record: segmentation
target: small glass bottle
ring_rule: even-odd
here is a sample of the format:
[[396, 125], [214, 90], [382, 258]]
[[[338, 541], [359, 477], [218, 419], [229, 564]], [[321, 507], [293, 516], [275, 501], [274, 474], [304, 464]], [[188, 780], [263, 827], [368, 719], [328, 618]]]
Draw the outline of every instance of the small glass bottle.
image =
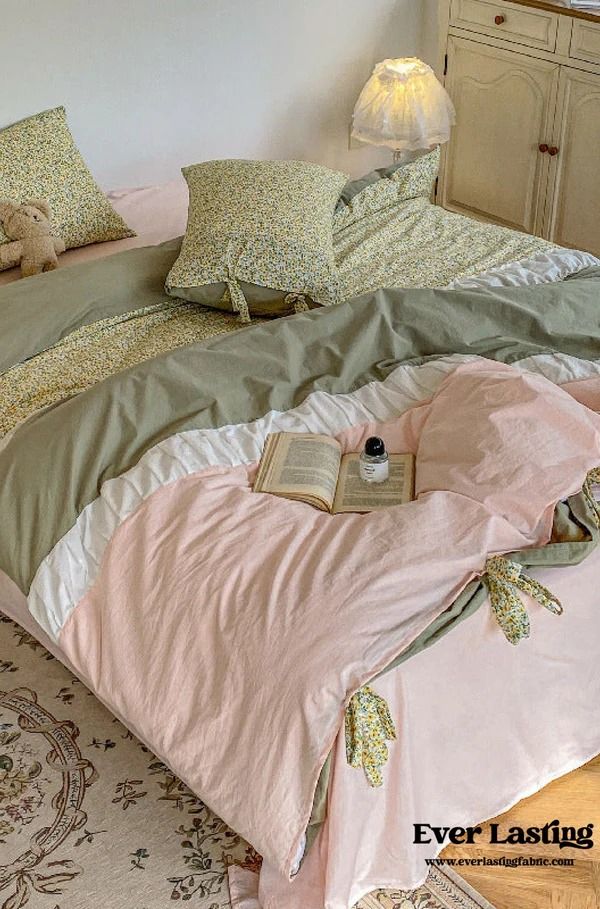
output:
[[361, 479], [370, 483], [381, 483], [387, 481], [389, 477], [389, 458], [383, 440], [378, 437], [369, 437], [366, 442], [364, 449], [360, 456], [359, 467], [359, 471]]

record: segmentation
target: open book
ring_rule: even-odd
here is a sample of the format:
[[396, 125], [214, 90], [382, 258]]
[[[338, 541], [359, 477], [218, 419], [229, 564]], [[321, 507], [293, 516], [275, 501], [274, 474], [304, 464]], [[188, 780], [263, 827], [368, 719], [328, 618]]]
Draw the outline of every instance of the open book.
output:
[[411, 501], [413, 497], [414, 479], [414, 456], [410, 454], [389, 454], [389, 479], [382, 483], [368, 483], [361, 479], [359, 472], [359, 453], [343, 454], [340, 444], [332, 437], [316, 434], [279, 432], [267, 436], [253, 491], [265, 492], [289, 499], [306, 503], [331, 514], [348, 513], [365, 513]]

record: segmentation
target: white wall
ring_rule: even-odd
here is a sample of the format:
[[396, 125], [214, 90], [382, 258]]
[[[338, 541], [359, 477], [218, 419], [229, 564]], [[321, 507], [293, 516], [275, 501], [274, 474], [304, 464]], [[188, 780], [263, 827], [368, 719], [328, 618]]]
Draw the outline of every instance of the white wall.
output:
[[[420, 57], [434, 68], [438, 77], [443, 78], [443, 55], [446, 48], [441, 46], [440, 40], [442, 37], [440, 15], [442, 8], [439, 0], [415, 0], [421, 11]], [[444, 40], [447, 35], [443, 33]]]
[[106, 187], [147, 184], [171, 179], [182, 165], [217, 157], [295, 157], [318, 161], [357, 174], [389, 160], [388, 152], [364, 147], [351, 151], [348, 146], [348, 126], [354, 103], [375, 62], [387, 56], [431, 54], [431, 41], [426, 33], [425, 8], [435, 0], [51, 0], [0, 0], [2, 80], [0, 127], [39, 111], [64, 103], [77, 143], [98, 180]]

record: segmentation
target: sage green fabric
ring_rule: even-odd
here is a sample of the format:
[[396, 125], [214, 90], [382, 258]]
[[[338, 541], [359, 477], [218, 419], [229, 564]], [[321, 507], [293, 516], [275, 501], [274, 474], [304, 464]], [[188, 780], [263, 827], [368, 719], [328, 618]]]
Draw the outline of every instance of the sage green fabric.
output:
[[122, 315], [104, 319], [78, 329], [44, 352], [0, 374], [0, 443], [21, 424], [40, 411], [59, 404], [122, 370], [181, 346], [208, 340], [216, 336], [240, 330], [239, 319], [232, 313], [214, 310], [169, 298], [163, 302]]
[[[259, 161], [225, 160], [207, 162], [182, 169], [190, 191], [188, 222], [180, 256], [167, 277], [166, 289], [169, 294], [188, 300], [240, 312], [245, 319], [249, 312], [272, 314], [293, 311], [293, 302], [285, 298], [290, 294], [303, 296], [322, 305], [331, 305], [339, 301], [339, 284], [333, 249], [332, 225], [333, 211], [348, 176], [319, 165], [297, 161]], [[265, 311], [264, 293], [254, 296], [256, 287], [274, 292]]]
[[[126, 314], [165, 302], [164, 279], [180, 253], [181, 237], [160, 245], [125, 251], [106, 258], [14, 282], [0, 288], [0, 374], [52, 346], [75, 330], [103, 319]], [[586, 335], [586, 323], [577, 326], [579, 308], [572, 305], [571, 295], [563, 293], [564, 283], [524, 289], [523, 303], [512, 311], [511, 317], [521, 338], [528, 336], [527, 327], [532, 324], [531, 339], [551, 350], [555, 330], [574, 356], [594, 349], [593, 339]], [[371, 248], [369, 241], [370, 227], [356, 224], [351, 235], [341, 227], [334, 236], [344, 293], [364, 294], [373, 279], [378, 283], [386, 273], [395, 286], [430, 286], [432, 272], [420, 266], [413, 275], [402, 262], [388, 261], [383, 272], [373, 277], [373, 265], [363, 279], [356, 258], [357, 249], [365, 247], [365, 259]], [[435, 323], [435, 299], [445, 299], [445, 291], [423, 292], [427, 301], [422, 310], [411, 296], [402, 302], [408, 331], [414, 323], [413, 339], [420, 351], [429, 349], [420, 344], [419, 337], [428, 320]], [[484, 319], [495, 310], [495, 299], [501, 307], [513, 292], [509, 287], [486, 292], [472, 315]], [[501, 237], [490, 238], [490, 248], [476, 266], [461, 260], [442, 276], [442, 284], [453, 276], [472, 273], [472, 267], [493, 268], [491, 247], [500, 245]], [[584, 294], [586, 304], [591, 307], [587, 321], [597, 306], [597, 268], [589, 268], [565, 280], [582, 282], [587, 276], [594, 283]], [[436, 237], [444, 233], [443, 218], [473, 224], [471, 220], [445, 212], [437, 206], [430, 206]], [[479, 333], [472, 333], [467, 311], [456, 313], [466, 328], [466, 344]], [[441, 324], [452, 323], [452, 306], [440, 307]], [[495, 257], [500, 260], [513, 258], [520, 253], [511, 240], [504, 256]], [[497, 227], [505, 234], [531, 241], [536, 239]], [[482, 326], [483, 336], [493, 325], [493, 319]], [[447, 242], [456, 243], [456, 232], [452, 230]], [[407, 235], [402, 244], [415, 246], [417, 237], [410, 243]], [[385, 227], [380, 224], [373, 229], [379, 236]], [[463, 235], [463, 243], [469, 244], [469, 230]], [[442, 264], [437, 258], [433, 266], [438, 272]], [[414, 214], [421, 221], [427, 217], [420, 211]], [[369, 292], [374, 301], [379, 297]], [[548, 307], [546, 314], [540, 306]]]
[[129, 250], [98, 260], [20, 280], [0, 288], [0, 374], [50, 347], [77, 329], [94, 322], [165, 302], [164, 282], [165, 276], [179, 254], [181, 240], [175, 239], [157, 246]]
[[153, 444], [185, 429], [215, 427], [254, 420], [271, 410], [285, 411], [299, 404], [315, 389], [346, 394], [370, 381], [381, 380], [399, 363], [452, 353], [475, 354], [509, 363], [528, 355], [554, 350], [589, 359], [600, 359], [600, 326], [597, 315], [600, 286], [600, 271], [555, 285], [493, 290], [435, 290], [381, 291], [338, 306], [261, 324], [211, 341], [182, 347], [118, 373], [63, 404], [23, 423], [0, 453], [0, 512], [4, 518], [0, 539], [0, 567], [26, 592], [41, 561], [74, 523], [82, 509], [96, 497], [103, 482], [128, 470]]
[[[243, 281], [238, 281], [238, 286], [249, 306], [249, 312], [254, 317], [269, 317], [273, 318], [293, 314], [296, 295], [283, 292]], [[180, 293], [170, 295], [186, 301], [196, 303], [209, 308], [229, 313], [233, 312], [231, 296], [227, 283], [222, 282], [185, 289]], [[306, 308], [315, 308], [319, 305], [305, 295]]]
[[321, 769], [314, 795], [311, 814], [305, 835], [306, 837], [305, 856], [316, 839], [327, 816], [327, 801], [330, 779], [332, 759], [332, 752], [330, 752], [327, 757]]
[[[0, 198], [6, 198], [19, 204], [35, 198], [47, 200], [51, 205], [53, 231], [63, 239], [67, 248], [136, 236], [113, 207], [95, 181], [76, 146], [68, 126], [64, 107], [59, 107], [33, 116], [0, 130]], [[0, 228], [0, 243], [7, 242], [8, 238]]]
[[[358, 195], [334, 221], [333, 239], [342, 299], [346, 300], [383, 287], [442, 287], [453, 280], [479, 273], [554, 247], [545, 241], [494, 225], [486, 225], [446, 211], [421, 197], [398, 203], [395, 185], [391, 180], [382, 180]], [[128, 313], [165, 302], [164, 280], [178, 256], [182, 240], [176, 239], [160, 246], [116, 254], [107, 259], [88, 263], [12, 283], [0, 289], [0, 320], [2, 335], [0, 346], [0, 373], [55, 344], [72, 331], [99, 320]], [[263, 288], [257, 295], [260, 311], [275, 316], [279, 296]], [[385, 186], [387, 203], [382, 206], [381, 186]]]
[[[41, 293], [44, 288], [44, 307], [36, 316], [36, 330], [24, 332], [28, 345], [33, 338], [45, 351], [0, 375], [0, 439], [34, 413], [81, 392], [115, 372], [179, 346], [240, 329], [239, 318], [232, 313], [170, 298], [156, 303], [157, 293], [152, 294], [147, 308], [139, 293], [131, 295], [131, 311], [128, 298], [120, 295], [122, 313], [84, 325], [75, 324], [65, 338], [43, 344], [46, 312], [52, 320], [56, 304], [61, 312], [65, 301], [54, 299], [60, 283], [39, 275], [34, 288]], [[476, 273], [531, 254], [545, 241], [492, 225], [480, 225], [471, 220], [447, 212], [422, 197], [398, 204], [392, 180], [379, 181], [393, 193], [390, 207], [369, 213], [370, 205], [381, 202], [371, 198], [372, 185], [349, 205], [354, 221], [350, 228], [334, 230], [334, 243], [343, 298], [378, 289], [381, 285], [430, 287], [443, 285], [458, 277]], [[83, 311], [91, 283], [94, 296], [102, 286], [103, 268], [82, 266], [73, 272], [67, 296], [73, 317]], [[156, 292], [157, 265], [164, 264], [164, 251], [159, 247], [126, 260], [131, 273], [123, 287], [142, 286], [147, 273]], [[18, 308], [12, 307], [19, 332], [19, 314], [30, 312], [28, 297], [21, 294]], [[0, 290], [0, 314], [5, 300], [10, 304], [12, 289]], [[268, 298], [274, 292], [263, 290], [266, 299], [260, 309], [270, 316]], [[105, 267], [109, 277], [107, 291], [113, 286], [109, 276], [114, 267], [111, 260]], [[428, 243], [430, 251], [426, 257], [420, 253]], [[5, 323], [5, 334], [11, 332]], [[119, 287], [114, 298], [119, 299]]]

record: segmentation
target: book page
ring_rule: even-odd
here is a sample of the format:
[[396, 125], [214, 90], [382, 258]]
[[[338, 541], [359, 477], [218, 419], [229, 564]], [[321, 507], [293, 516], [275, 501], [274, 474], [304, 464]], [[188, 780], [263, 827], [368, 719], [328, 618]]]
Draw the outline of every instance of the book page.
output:
[[329, 511], [334, 499], [341, 459], [341, 448], [336, 440], [323, 435], [296, 433], [277, 433], [269, 436], [265, 448], [263, 459], [267, 459], [264, 468], [261, 462], [254, 490], [310, 502]]
[[413, 497], [414, 481], [414, 456], [411, 454], [389, 455], [389, 479], [382, 483], [369, 483], [361, 479], [359, 471], [359, 454], [348, 454], [343, 457], [341, 465], [337, 489], [332, 513], [365, 513], [411, 501]]

